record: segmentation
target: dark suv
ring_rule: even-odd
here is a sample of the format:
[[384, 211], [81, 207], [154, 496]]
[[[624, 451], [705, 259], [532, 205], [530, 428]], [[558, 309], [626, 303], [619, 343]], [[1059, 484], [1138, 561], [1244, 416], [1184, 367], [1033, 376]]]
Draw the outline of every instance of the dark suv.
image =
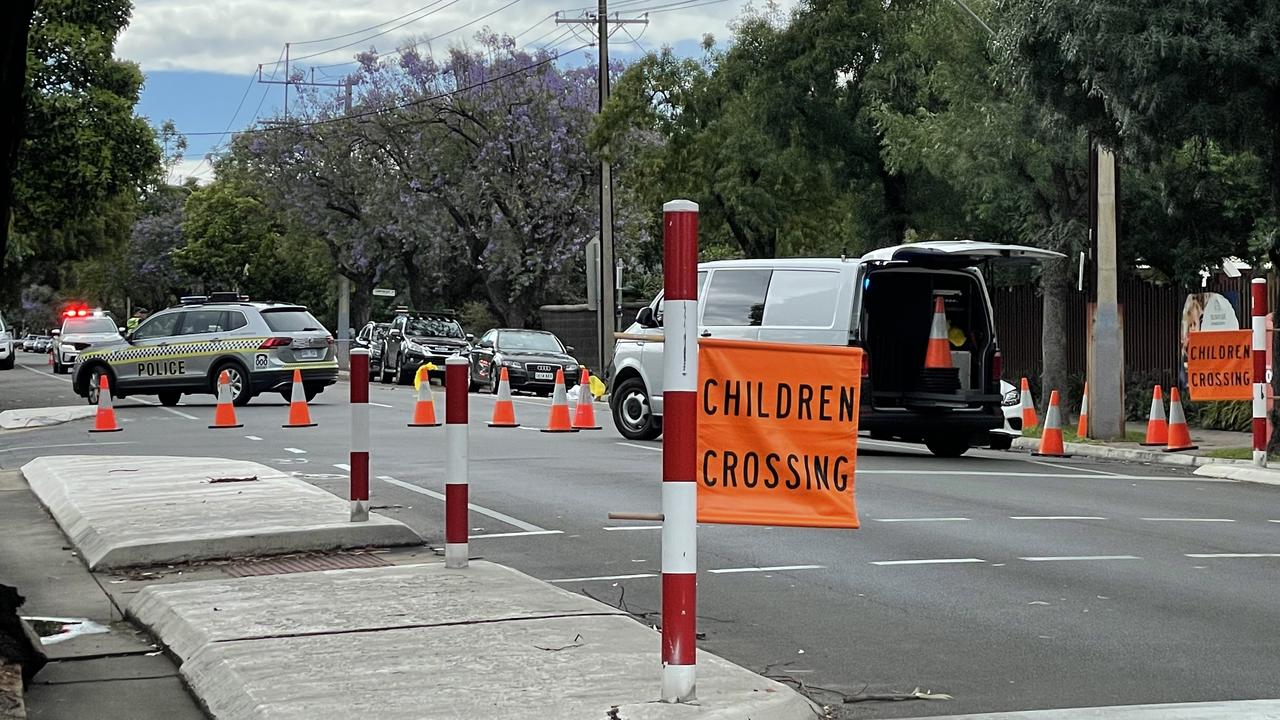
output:
[[473, 336], [466, 334], [452, 311], [417, 311], [402, 309], [397, 312], [381, 343], [379, 380], [385, 384], [394, 380], [403, 385], [411, 384], [419, 366], [429, 362], [436, 367], [430, 371], [432, 377], [444, 378], [445, 361], [449, 356], [468, 353]]

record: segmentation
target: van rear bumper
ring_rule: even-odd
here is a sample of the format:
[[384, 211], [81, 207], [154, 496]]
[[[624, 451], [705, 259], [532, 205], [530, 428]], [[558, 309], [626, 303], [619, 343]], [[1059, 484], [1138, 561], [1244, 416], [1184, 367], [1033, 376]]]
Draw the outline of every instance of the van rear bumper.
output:
[[972, 444], [977, 445], [985, 444], [987, 433], [1003, 426], [1003, 418], [998, 405], [989, 408], [956, 410], [881, 410], [864, 406], [860, 415], [859, 430], [887, 434], [907, 440], [919, 440], [929, 435], [944, 434], [969, 437]]

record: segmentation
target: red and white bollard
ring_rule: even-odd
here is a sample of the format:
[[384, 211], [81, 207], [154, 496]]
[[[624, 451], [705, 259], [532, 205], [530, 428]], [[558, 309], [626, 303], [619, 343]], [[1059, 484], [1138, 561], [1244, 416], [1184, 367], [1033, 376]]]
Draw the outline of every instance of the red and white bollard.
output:
[[370, 432], [369, 409], [369, 354], [367, 349], [357, 348], [351, 350], [349, 357], [351, 421], [350, 458], [350, 484], [351, 522], [361, 522], [369, 520], [369, 440]]
[[1253, 368], [1252, 417], [1253, 443], [1253, 460], [1255, 465], [1265, 468], [1267, 455], [1266, 369], [1267, 341], [1267, 282], [1265, 278], [1253, 278], [1251, 286], [1252, 342], [1251, 349]]
[[445, 526], [445, 564], [447, 568], [466, 568], [468, 564], [469, 501], [468, 426], [469, 362], [464, 358], [456, 355], [446, 359], [445, 399], [446, 413]]
[[698, 346], [697, 266], [698, 256], [698, 204], [687, 200], [675, 200], [664, 203], [664, 409], [662, 511], [662, 654], [663, 669], [661, 699], [665, 702], [689, 702], [696, 698], [696, 540], [697, 488], [696, 481]]

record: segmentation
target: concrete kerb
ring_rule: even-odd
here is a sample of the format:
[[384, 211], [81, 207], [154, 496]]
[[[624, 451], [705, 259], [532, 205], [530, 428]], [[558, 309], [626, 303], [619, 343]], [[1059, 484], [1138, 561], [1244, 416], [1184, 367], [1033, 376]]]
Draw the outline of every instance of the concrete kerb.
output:
[[24, 477], [91, 569], [178, 563], [245, 556], [377, 546], [419, 545], [423, 540], [403, 523], [376, 514], [366, 523], [350, 523], [347, 503], [326, 491], [268, 467], [251, 462], [213, 458], [184, 458], [148, 456], [60, 456], [37, 458], [20, 469]]
[[815, 706], [792, 689], [708, 653], [698, 652], [698, 702], [690, 705], [658, 704], [660, 635], [615, 608], [550, 585], [503, 566], [477, 560], [467, 569], [448, 569], [439, 563], [240, 578], [148, 586], [131, 602], [129, 614], [148, 626], [182, 660], [182, 675], [215, 719], [354, 717], [374, 709], [382, 720], [443, 720], [461, 717], [570, 719], [604, 717], [613, 706], [628, 720], [683, 718], [802, 720], [816, 716]]
[[82, 419], [92, 418], [96, 413], [96, 407], [87, 405], [15, 409], [0, 411], [0, 430], [12, 430], [51, 426]]
[[[1198, 467], [1205, 471], [1196, 470], [1196, 474], [1207, 476], [1273, 484], [1280, 484], [1280, 469], [1265, 469], [1254, 466], [1251, 461], [1209, 457], [1189, 454], [1175, 454], [1135, 448], [1120, 448], [1104, 445], [1081, 443], [1065, 443], [1066, 453], [1079, 456], [1184, 467]], [[1038, 448], [1038, 440], [1034, 438], [1015, 438], [1012, 447], [1016, 450], [1034, 450]]]

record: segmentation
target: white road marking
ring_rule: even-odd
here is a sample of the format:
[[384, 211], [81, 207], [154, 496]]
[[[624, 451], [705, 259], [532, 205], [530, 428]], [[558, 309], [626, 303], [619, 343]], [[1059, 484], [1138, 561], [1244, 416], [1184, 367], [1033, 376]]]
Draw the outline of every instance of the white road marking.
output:
[[971, 518], [961, 517], [925, 517], [921, 518], [873, 518], [873, 521], [887, 523], [918, 522], [940, 522], [963, 521], [969, 521]]
[[290, 447], [285, 447], [284, 450], [298, 455], [307, 454], [307, 451], [303, 449]]
[[1096, 516], [1010, 516], [1010, 519], [1017, 520], [1105, 520], [1108, 518]]
[[914, 565], [943, 564], [978, 563], [984, 563], [987, 561], [976, 558], [943, 558], [941, 559], [927, 559], [905, 560], [881, 561], [872, 561], [870, 564], [881, 566]]
[[1140, 557], [1129, 555], [1100, 555], [1098, 556], [1051, 556], [1029, 557], [1019, 557], [1020, 560], [1035, 562], [1066, 561], [1116, 560], [1140, 560]]
[[640, 449], [657, 452], [662, 452], [662, 448], [660, 447], [642, 445], [626, 442], [616, 442], [617, 445]]
[[[500, 512], [470, 503], [468, 505], [469, 510], [482, 514], [519, 528], [524, 531], [544, 533], [546, 529], [520, 520]], [[381, 480], [408, 490], [444, 501], [446, 495], [410, 483], [398, 480], [390, 476], [376, 476]]]
[[819, 569], [825, 568], [821, 565], [791, 565], [789, 566], [749, 567], [714, 569], [708, 570], [709, 573], [717, 574], [744, 573], [783, 571]]
[[660, 525], [643, 525], [639, 526], [607, 526], [603, 527], [603, 530], [608, 531], [625, 531], [648, 530], [661, 530], [662, 526]]
[[78, 447], [88, 447], [114, 445], [137, 444], [135, 441], [111, 441], [107, 442], [91, 442], [77, 443], [57, 444], [33, 446], [23, 446], [7, 448], [0, 448], [0, 452], [15, 452], [25, 450], [41, 450], [49, 448]]
[[1280, 553], [1213, 553], [1209, 554], [1186, 554], [1186, 557], [1191, 558], [1203, 559], [1228, 558], [1280, 558]]
[[1189, 518], [1167, 517], [1144, 517], [1140, 519], [1145, 521], [1162, 522], [1200, 522], [1223, 523], [1232, 523], [1236, 520], [1221, 518]]
[[258, 436], [252, 435], [245, 435], [244, 437], [247, 439], [254, 441], [262, 441], [262, 438]]
[[1114, 477], [1121, 476], [1122, 474], [1088, 468], [1079, 467], [1069, 464], [1063, 464], [1034, 460], [1024, 460], [1024, 462], [1062, 470], [1071, 470], [1083, 473], [1092, 473], [1104, 476], [1110, 476]]
[[518, 537], [529, 536], [550, 535], [563, 534], [562, 530], [542, 530], [540, 531], [527, 531], [503, 533], [497, 533], [474, 535], [469, 535], [469, 539], [498, 538]]
[[135, 397], [129, 397], [128, 400], [149, 406], [155, 407], [180, 417], [191, 420], [197, 420], [200, 418], [168, 407], [160, 406], [154, 402]]
[[648, 578], [658, 577], [658, 575], [653, 573], [641, 573], [637, 574], [572, 578], [554, 579], [547, 581], [553, 583], [567, 583], [582, 582], [603, 581], [622, 580]]
[[35, 369], [25, 364], [18, 365], [19, 366], [40, 376], [41, 377], [69, 383], [73, 382], [71, 378], [44, 372]]
[[517, 427], [517, 429], [529, 431], [540, 431], [540, 429], [535, 427], [523, 426], [524, 425]]
[[337, 464], [333, 464], [334, 467], [348, 472], [350, 471], [350, 464], [339, 463]]
[[[1080, 479], [1081, 475], [1073, 473], [1045, 473], [986, 471], [914, 470], [857, 469], [857, 475], [900, 475], [923, 476], [937, 475], [952, 476], [1044, 478], [1059, 479]], [[1197, 476], [1169, 476], [1123, 475], [1116, 474], [1108, 476], [1118, 480], [1200, 481], [1221, 481], [1225, 479]], [[1231, 480], [1226, 482], [1237, 482]]]
[[387, 404], [370, 401], [369, 400], [368, 404], [384, 408], [389, 408], [394, 409], [394, 406]]

